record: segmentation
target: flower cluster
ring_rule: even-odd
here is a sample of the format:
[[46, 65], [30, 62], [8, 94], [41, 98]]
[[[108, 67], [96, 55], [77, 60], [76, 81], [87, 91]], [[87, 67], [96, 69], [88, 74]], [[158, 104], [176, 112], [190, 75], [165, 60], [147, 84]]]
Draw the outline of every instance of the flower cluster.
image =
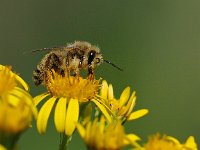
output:
[[[134, 134], [125, 134], [124, 123], [140, 118], [146, 115], [150, 111], [147, 109], [142, 109], [134, 111], [134, 109], [136, 102], [136, 93], [134, 90], [131, 94], [131, 89], [128, 85], [122, 92], [119, 98], [115, 97], [112, 84], [108, 84], [106, 80], [97, 79], [88, 77], [84, 78], [80, 76], [63, 76], [53, 70], [50, 70], [44, 84], [48, 91], [35, 97], [34, 100], [36, 106], [43, 101], [43, 104], [39, 112], [37, 122], [37, 126], [39, 133], [45, 133], [46, 131], [48, 119], [51, 112], [54, 112], [54, 122], [57, 131], [62, 134], [61, 138], [60, 149], [65, 149], [71, 138], [76, 128], [84, 141], [88, 150], [120, 150], [129, 145], [136, 150], [190, 150], [198, 150], [194, 138], [189, 137], [185, 144], [181, 144], [175, 138], [168, 136], [161, 137], [159, 134], [154, 136], [143, 146], [140, 145], [141, 138]], [[63, 73], [67, 75], [67, 72]]]
[[[41, 134], [46, 132], [47, 124], [49, 117], [51, 112], [54, 112], [54, 122], [56, 129], [59, 133], [64, 134], [68, 137], [71, 137], [77, 126], [79, 132], [81, 136], [84, 140], [87, 146], [93, 149], [114, 149], [120, 149], [126, 145], [130, 145], [134, 143], [139, 140], [139, 137], [135, 135], [126, 135], [122, 124], [126, 121], [134, 120], [143, 116], [148, 113], [148, 109], [142, 109], [137, 111], [133, 111], [135, 104], [136, 100], [135, 91], [130, 95], [130, 87], [125, 88], [120, 97], [120, 100], [114, 97], [112, 85], [108, 85], [105, 80], [97, 79], [89, 77], [85, 78], [78, 76], [65, 76], [61, 75], [53, 70], [50, 70], [44, 84], [48, 91], [35, 97], [34, 100], [36, 106], [43, 102], [43, 104], [40, 109], [37, 120], [37, 129]], [[92, 131], [99, 131], [99, 134], [92, 133]], [[91, 105], [92, 102], [95, 105]], [[92, 111], [94, 113], [92, 116]], [[95, 109], [92, 107], [95, 106]], [[92, 117], [94, 120], [92, 121]], [[99, 118], [101, 118], [99, 122]]]
[[143, 109], [136, 111], [132, 112], [134, 107], [136, 103], [136, 93], [135, 91], [130, 94], [130, 88], [129, 86], [125, 88], [121, 95], [119, 99], [116, 99], [114, 95], [114, 92], [112, 84], [108, 84], [105, 80], [102, 83], [102, 87], [100, 92], [100, 96], [102, 100], [112, 113], [114, 118], [115, 117], [121, 120], [122, 122], [134, 120], [143, 116], [147, 114], [148, 113], [148, 109]]
[[[136, 92], [130, 90], [132, 89], [128, 86], [124, 89], [118, 99], [114, 94], [114, 90], [113, 85], [102, 79], [96, 79], [95, 76], [85, 78], [77, 75], [72, 76], [68, 74], [68, 71], [62, 73], [62, 75], [54, 70], [48, 70], [43, 84], [46, 88], [46, 92], [39, 94], [33, 98], [29, 93], [29, 88], [26, 82], [18, 75], [12, 71], [10, 66], [6, 66], [0, 65], [0, 150], [15, 149], [17, 141], [21, 133], [31, 126], [31, 122], [35, 117], [37, 129], [40, 134], [44, 134], [47, 130], [48, 121], [51, 116], [51, 112], [53, 114], [56, 131], [61, 134], [60, 141], [59, 150], [65, 150], [69, 143], [74, 132], [78, 131], [79, 135], [83, 140], [88, 150], [121, 150], [127, 147], [131, 148], [133, 150], [198, 150], [197, 145], [193, 136], [188, 137], [185, 143], [182, 143], [177, 139], [171, 136], [156, 134], [150, 137], [146, 143], [143, 143], [141, 138], [137, 135], [133, 133], [126, 133], [124, 124], [142, 117], [149, 113], [149, 110], [145, 108], [137, 110], [135, 110], [136, 100]], [[36, 107], [40, 108], [38, 112]]]
[[102, 116], [99, 122], [97, 118], [92, 122], [88, 122], [86, 126], [84, 127], [83, 125], [79, 124], [78, 123], [77, 128], [81, 136], [89, 149], [94, 150], [114, 150], [121, 149], [125, 146], [129, 144], [136, 144], [137, 141], [141, 139], [136, 135], [134, 134], [125, 134], [124, 127], [118, 119], [118, 121], [107, 124], [105, 118], [103, 117]]

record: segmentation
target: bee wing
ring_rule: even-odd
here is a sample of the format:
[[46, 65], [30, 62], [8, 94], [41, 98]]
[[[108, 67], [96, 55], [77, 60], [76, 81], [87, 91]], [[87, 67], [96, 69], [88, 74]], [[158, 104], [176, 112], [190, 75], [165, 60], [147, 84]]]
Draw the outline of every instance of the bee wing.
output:
[[32, 50], [32, 52], [45, 51], [59, 50], [63, 50], [64, 47], [63, 46], [61, 47], [56, 47], [48, 48], [44, 48]]

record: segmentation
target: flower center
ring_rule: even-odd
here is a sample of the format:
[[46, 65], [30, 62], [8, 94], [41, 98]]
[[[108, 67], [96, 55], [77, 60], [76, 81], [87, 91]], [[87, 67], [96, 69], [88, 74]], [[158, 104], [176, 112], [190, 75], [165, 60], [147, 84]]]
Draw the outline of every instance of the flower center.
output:
[[86, 102], [90, 100], [91, 99], [95, 98], [98, 93], [100, 86], [100, 80], [96, 80], [94, 79], [92, 80], [88, 78], [85, 79], [81, 77], [76, 76], [72, 76], [66, 77], [68, 76], [63, 77], [63, 76], [57, 73], [53, 70], [51, 71], [53, 72], [48, 72], [48, 78], [46, 84], [45, 84], [49, 92], [54, 96], [59, 97], [76, 98], [81, 102]]
[[110, 101], [110, 105], [109, 105], [111, 110], [114, 112], [119, 111], [119, 107], [120, 108], [118, 100], [114, 99], [111, 99]]
[[11, 71], [11, 67], [1, 67], [0, 70], [0, 96], [3, 96], [3, 94], [7, 93], [13, 89], [16, 85], [16, 83], [14, 75]]

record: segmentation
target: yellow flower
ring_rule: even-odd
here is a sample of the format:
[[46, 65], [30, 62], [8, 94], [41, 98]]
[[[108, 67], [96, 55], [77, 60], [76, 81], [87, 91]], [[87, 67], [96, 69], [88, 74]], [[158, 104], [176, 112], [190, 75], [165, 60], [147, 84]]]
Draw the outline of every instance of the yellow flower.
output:
[[167, 136], [167, 139], [173, 142], [177, 145], [178, 145], [179, 149], [182, 150], [198, 150], [197, 145], [193, 136], [189, 136], [185, 143], [183, 144], [182, 144], [178, 141], [179, 140], [171, 136]]
[[102, 83], [102, 87], [100, 92], [100, 96], [102, 100], [103, 100], [105, 104], [111, 111], [114, 116], [112, 117], [117, 117], [117, 118], [122, 120], [123, 124], [127, 119], [128, 121], [133, 120], [139, 118], [147, 114], [148, 113], [148, 109], [143, 109], [133, 112], [132, 112], [136, 102], [136, 99], [135, 92], [132, 92], [131, 96], [130, 93], [130, 88], [129, 86], [125, 88], [121, 95], [119, 99], [116, 99], [114, 95], [113, 88], [112, 84], [108, 84], [105, 80]]
[[[12, 100], [8, 101], [0, 101], [0, 131], [2, 131], [8, 133], [13, 133], [13, 134], [21, 132], [30, 126], [32, 119], [33, 112], [32, 111], [31, 106], [24, 101], [20, 99], [13, 98]], [[31, 97], [27, 97], [25, 98], [30, 98], [31, 100]], [[24, 98], [26, 97], [21, 97]]]
[[23, 89], [27, 91], [28, 91], [28, 86], [26, 82], [19, 76], [11, 71], [11, 67], [9, 66], [4, 66], [0, 64], [0, 99], [4, 99], [6, 98], [5, 96], [9, 93], [11, 95], [13, 90], [17, 90], [19, 88]]
[[176, 138], [169, 136], [162, 136], [159, 134], [157, 134], [149, 138], [148, 142], [144, 145], [145, 146], [141, 148], [137, 148], [133, 150], [196, 150], [198, 149], [193, 136], [190, 136], [186, 141], [184, 144], [181, 144]]
[[33, 115], [36, 119], [37, 114], [37, 110], [33, 103], [32, 98], [28, 92], [27, 93], [28, 87], [28, 86], [23, 79], [11, 71], [11, 67], [4, 66], [0, 65], [0, 131], [2, 132], [9, 133], [13, 133], [13, 134], [22, 132], [24, 130], [30, 126], [32, 119]]
[[0, 150], [7, 150], [4, 146], [0, 144]]
[[[12, 99], [12, 96], [16, 98], [19, 98], [24, 95], [28, 95], [30, 96], [27, 91], [29, 90], [29, 88], [26, 82], [19, 76], [11, 70], [11, 66], [4, 66], [0, 64], [0, 100], [7, 101], [5, 100], [10, 100]], [[33, 102], [28, 102], [31, 103]], [[9, 99], [10, 97], [11, 99]]]
[[122, 126], [120, 121], [115, 122], [111, 122], [110, 124], [107, 123], [103, 117], [102, 117], [100, 121], [98, 121], [97, 117], [93, 122], [89, 122], [85, 127], [80, 124], [77, 124], [77, 128], [80, 135], [83, 139], [89, 150], [119, 150], [126, 146], [127, 145], [131, 144], [134, 145], [140, 138], [137, 136], [133, 134], [125, 134], [124, 129], [124, 127]]
[[47, 81], [46, 82], [46, 86], [48, 90], [48, 92], [42, 94], [35, 97], [34, 100], [36, 107], [42, 100], [46, 100], [46, 101], [41, 108], [38, 115], [37, 124], [37, 128], [40, 134], [41, 133], [45, 133], [49, 116], [52, 111], [53, 108], [55, 108], [54, 115], [54, 120], [55, 126], [58, 132], [62, 133], [65, 132], [65, 134], [71, 136], [75, 129], [75, 123], [78, 121], [79, 117], [79, 108], [81, 104], [92, 101], [93, 102], [98, 106], [100, 110], [104, 113], [109, 120], [111, 120], [111, 119], [106, 109], [98, 100], [97, 96], [100, 86], [100, 80], [92, 80], [88, 78], [86, 79], [76, 76], [62, 77], [64, 76], [57, 74], [53, 69], [51, 74], [51, 72], [49, 72]]

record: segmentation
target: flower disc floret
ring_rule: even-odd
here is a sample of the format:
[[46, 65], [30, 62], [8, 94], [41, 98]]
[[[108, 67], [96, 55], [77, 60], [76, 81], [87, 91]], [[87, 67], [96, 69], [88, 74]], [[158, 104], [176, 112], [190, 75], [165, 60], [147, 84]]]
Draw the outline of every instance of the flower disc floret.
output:
[[49, 71], [48, 81], [47, 79], [46, 85], [48, 90], [53, 96], [60, 97], [75, 98], [82, 102], [85, 102], [95, 97], [96, 97], [97, 94], [100, 87], [100, 80], [95, 80], [85, 79], [81, 77], [75, 76], [69, 76], [63, 77], [62, 75], [58, 74], [57, 74], [53, 69], [51, 74]]

